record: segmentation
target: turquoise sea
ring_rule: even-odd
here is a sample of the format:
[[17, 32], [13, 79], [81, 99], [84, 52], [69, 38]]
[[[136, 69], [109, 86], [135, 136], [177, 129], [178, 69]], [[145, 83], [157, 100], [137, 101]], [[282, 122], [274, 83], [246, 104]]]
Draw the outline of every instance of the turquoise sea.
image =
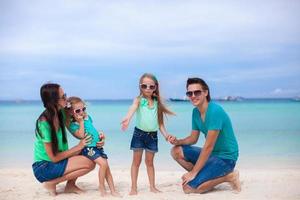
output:
[[[284, 166], [285, 164], [299, 166], [300, 162], [300, 102], [288, 100], [253, 100], [248, 100], [233, 102], [219, 102], [227, 112], [231, 118], [240, 149], [239, 165], [258, 167], [266, 165], [271, 166]], [[14, 102], [4, 101], [0, 101], [0, 157], [2, 158], [0, 162], [0, 167], [22, 167], [31, 165], [33, 157], [33, 149], [35, 122], [38, 116], [43, 110], [41, 102], [37, 101]], [[91, 101], [87, 101], [87, 111], [92, 117], [96, 128], [105, 132], [106, 138], [105, 150], [109, 157], [109, 162], [113, 165], [130, 165], [132, 157], [132, 153], [129, 148], [131, 138], [135, 120], [133, 119], [129, 128], [126, 132], [122, 132], [120, 128], [120, 121], [126, 113], [131, 103], [131, 100], [95, 100]], [[188, 102], [169, 102], [168, 100], [167, 105], [178, 115], [168, 118], [166, 122], [166, 127], [169, 132], [180, 138], [184, 137], [190, 134], [191, 126], [191, 117], [193, 106]], [[160, 135], [159, 140], [159, 151], [155, 159], [155, 166], [160, 167], [172, 168], [172, 166], [177, 166], [170, 156], [170, 150], [171, 146]], [[79, 142], [68, 133], [69, 148]], [[204, 139], [202, 134], [197, 145], [203, 145]]]

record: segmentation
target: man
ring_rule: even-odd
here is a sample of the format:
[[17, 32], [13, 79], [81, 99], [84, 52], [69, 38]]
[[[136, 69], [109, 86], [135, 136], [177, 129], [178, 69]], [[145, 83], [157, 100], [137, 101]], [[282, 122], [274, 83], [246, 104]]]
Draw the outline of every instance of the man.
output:
[[[193, 111], [192, 120], [192, 130], [190, 135], [183, 139], [178, 139], [174, 136], [169, 136], [169, 140], [171, 144], [175, 145], [171, 151], [172, 157], [184, 168], [189, 171], [182, 176], [183, 191], [186, 193], [201, 193], [209, 191], [215, 186], [221, 183], [226, 182], [230, 183], [233, 189], [239, 192], [241, 190], [239, 178], [239, 174], [237, 171], [233, 171], [238, 157], [238, 145], [233, 130], [230, 119], [221, 106], [211, 101], [209, 88], [205, 81], [199, 78], [188, 78], [186, 86], [187, 90], [186, 94], [189, 98], [191, 102], [195, 107]], [[201, 131], [204, 134], [206, 139], [203, 148], [190, 145], [197, 143]]]

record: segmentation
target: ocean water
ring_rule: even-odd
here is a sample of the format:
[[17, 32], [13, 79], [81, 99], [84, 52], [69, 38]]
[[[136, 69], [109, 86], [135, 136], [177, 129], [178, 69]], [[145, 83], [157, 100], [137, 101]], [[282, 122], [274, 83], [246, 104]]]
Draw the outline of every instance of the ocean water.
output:
[[[240, 150], [239, 163], [243, 165], [261, 166], [262, 164], [277, 165], [279, 166], [285, 163], [292, 163], [296, 165], [300, 165], [300, 102], [295, 102], [288, 100], [246, 100], [238, 102], [219, 102], [229, 115], [231, 119], [239, 145]], [[33, 145], [35, 134], [35, 122], [39, 115], [43, 110], [41, 102], [36, 101], [18, 103], [12, 102], [0, 102], [0, 157], [1, 155], [0, 167], [16, 167], [31, 166], [33, 158]], [[132, 151], [129, 150], [130, 142], [135, 122], [133, 118], [127, 131], [122, 132], [120, 128], [121, 119], [124, 117], [132, 101], [121, 100], [123, 101], [87, 101], [87, 111], [92, 117], [96, 128], [105, 132], [106, 136], [105, 150], [109, 157], [109, 161], [111, 165], [128, 165], [129, 169], [132, 158]], [[166, 121], [166, 127], [169, 132], [179, 138], [182, 138], [189, 135], [191, 130], [191, 118], [193, 106], [188, 102], [166, 102], [170, 109], [176, 113], [176, 116], [170, 116]], [[163, 137], [159, 134], [159, 151], [155, 159], [155, 166], [163, 166], [169, 168], [171, 166], [177, 166], [170, 156], [171, 145], [165, 141]], [[76, 145], [79, 141], [68, 134], [69, 147]], [[205, 139], [202, 134], [197, 145], [202, 146]]]

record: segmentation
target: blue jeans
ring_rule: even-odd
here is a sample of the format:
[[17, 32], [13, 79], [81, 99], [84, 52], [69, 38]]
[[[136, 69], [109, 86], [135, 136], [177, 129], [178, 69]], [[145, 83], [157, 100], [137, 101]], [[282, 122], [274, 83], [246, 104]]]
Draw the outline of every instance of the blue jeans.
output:
[[147, 151], [155, 153], [158, 152], [158, 144], [157, 131], [153, 132], [146, 132], [135, 127], [133, 137], [132, 137], [130, 149], [133, 150], [141, 150], [145, 149]]
[[86, 147], [82, 149], [81, 154], [90, 159], [90, 160], [94, 160], [100, 157], [107, 159], [108, 159], [107, 155], [104, 152], [103, 148], [91, 147]]
[[[221, 177], [226, 175], [233, 171], [235, 166], [236, 162], [237, 161], [229, 159], [225, 159], [215, 156], [211, 155], [208, 159], [204, 166], [198, 173], [195, 178], [188, 183], [189, 186], [196, 189], [199, 186], [203, 183], [207, 181]], [[185, 160], [195, 165], [198, 159], [202, 149], [199, 147], [187, 145], [183, 145], [182, 148]]]
[[56, 163], [49, 161], [38, 161], [34, 163], [33, 164], [32, 166], [34, 174], [37, 180], [42, 183], [43, 182], [52, 180], [57, 178], [63, 176], [66, 167], [68, 162], [68, 159], [65, 159], [61, 161]]

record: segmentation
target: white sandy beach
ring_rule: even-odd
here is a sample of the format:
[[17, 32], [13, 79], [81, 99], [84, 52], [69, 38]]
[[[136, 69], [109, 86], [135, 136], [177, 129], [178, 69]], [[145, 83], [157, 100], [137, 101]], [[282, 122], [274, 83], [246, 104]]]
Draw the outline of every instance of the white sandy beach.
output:
[[[147, 175], [145, 170], [141, 169], [138, 182], [139, 192], [138, 196], [128, 196], [130, 185], [130, 171], [127, 167], [122, 169], [112, 167], [112, 171], [117, 189], [123, 195], [122, 199], [162, 200], [171, 199], [201, 199], [205, 200], [232, 199], [279, 199], [290, 200], [300, 199], [300, 192], [299, 188], [300, 180], [300, 168], [294, 167], [289, 168], [257, 169], [250, 169], [239, 168], [242, 185], [242, 191], [238, 194], [233, 193], [229, 185], [224, 183], [218, 186], [211, 192], [204, 194], [193, 194], [187, 195], [182, 192], [180, 178], [184, 171], [165, 171], [159, 170], [156, 172], [157, 178], [156, 177], [157, 187], [164, 193], [154, 194], [149, 192]], [[30, 168], [22, 169], [2, 168], [0, 172], [0, 200], [7, 200], [34, 199], [53, 199], [62, 200], [73, 199], [75, 200], [118, 199], [111, 196], [105, 197], [100, 197], [98, 190], [97, 169], [78, 179], [78, 186], [85, 190], [85, 194], [67, 194], [63, 193], [64, 183], [59, 184], [57, 188], [58, 194], [55, 198], [50, 196], [40, 183], [38, 183], [34, 177]]]

